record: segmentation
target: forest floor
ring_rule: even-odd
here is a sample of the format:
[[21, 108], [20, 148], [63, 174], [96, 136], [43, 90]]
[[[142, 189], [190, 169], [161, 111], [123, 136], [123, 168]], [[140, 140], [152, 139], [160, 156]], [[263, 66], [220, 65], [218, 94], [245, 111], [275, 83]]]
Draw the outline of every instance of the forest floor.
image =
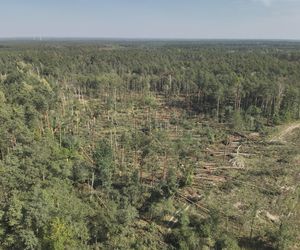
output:
[[299, 122], [289, 124], [287, 125], [281, 126], [275, 136], [274, 135], [270, 141], [273, 142], [278, 141], [285, 142], [285, 140], [286, 136], [290, 134], [296, 129], [300, 128], [300, 122], [298, 121]]
[[[233, 141], [227, 147], [229, 156], [223, 164], [227, 162], [226, 166], [241, 162], [243, 163], [241, 168], [233, 167], [219, 170], [217, 175], [224, 176], [226, 181], [217, 184], [216, 187], [211, 189], [201, 202], [208, 207], [217, 206], [228, 219], [228, 221], [224, 228], [231, 227], [241, 239], [241, 246], [245, 249], [273, 249], [269, 244], [264, 244], [264, 233], [266, 229], [275, 234], [279, 232], [282, 225], [291, 221], [299, 221], [299, 210], [300, 206], [298, 194], [299, 190], [299, 181], [300, 175], [299, 170], [300, 162], [299, 149], [300, 121], [280, 126], [268, 137], [261, 136], [255, 140], [239, 138], [239, 142]], [[298, 228], [300, 227], [298, 222], [293, 224], [295, 225], [294, 237], [300, 239]], [[295, 245], [293, 249], [299, 249], [300, 245]], [[261, 242], [255, 246], [254, 241]], [[287, 234], [292, 235], [291, 230]]]

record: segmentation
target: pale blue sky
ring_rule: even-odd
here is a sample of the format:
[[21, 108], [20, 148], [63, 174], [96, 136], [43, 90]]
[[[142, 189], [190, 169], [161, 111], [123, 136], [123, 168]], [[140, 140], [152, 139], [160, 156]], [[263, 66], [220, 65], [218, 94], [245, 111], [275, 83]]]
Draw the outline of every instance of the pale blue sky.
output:
[[35, 36], [52, 37], [88, 37], [111, 38], [169, 38], [220, 39], [224, 38], [259, 39], [300, 39], [300, 0], [0, 0], [0, 37], [31, 37]]

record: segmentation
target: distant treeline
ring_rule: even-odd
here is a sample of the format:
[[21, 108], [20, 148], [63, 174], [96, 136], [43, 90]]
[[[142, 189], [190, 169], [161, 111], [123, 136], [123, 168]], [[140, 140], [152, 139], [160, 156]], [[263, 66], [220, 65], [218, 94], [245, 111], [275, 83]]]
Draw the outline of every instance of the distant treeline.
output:
[[148, 41], [144, 43], [135, 40], [120, 42], [116, 41], [112, 43], [92, 41], [81, 42], [76, 40], [71, 43], [47, 42], [43, 43], [33, 42], [39, 45], [35, 48], [29, 43], [25, 43], [14, 51], [2, 49], [0, 62], [1, 68], [1, 74], [10, 76], [1, 84], [5, 85], [13, 83], [21, 73], [15, 71], [16, 67], [11, 63], [19, 60], [33, 65], [40, 74], [58, 82], [67, 81], [83, 95], [98, 97], [104, 91], [113, 91], [122, 92], [127, 91], [152, 92], [170, 97], [185, 96], [188, 104], [194, 110], [224, 120], [226, 115], [237, 111], [242, 114], [261, 115], [273, 122], [289, 119], [297, 119], [300, 115], [300, 85], [299, 81], [300, 71], [300, 53], [297, 49], [298, 43], [292, 42], [249, 41], [244, 43], [239, 41], [229, 42], [215, 41], [211, 43], [193, 41], [187, 42], [170, 41], [168, 46], [167, 41]]

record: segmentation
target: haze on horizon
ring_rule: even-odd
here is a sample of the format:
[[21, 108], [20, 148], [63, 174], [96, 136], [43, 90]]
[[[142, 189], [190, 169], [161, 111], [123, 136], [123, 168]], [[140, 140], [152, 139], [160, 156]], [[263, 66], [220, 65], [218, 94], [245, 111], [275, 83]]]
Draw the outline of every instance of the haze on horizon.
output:
[[170, 39], [174, 38], [185, 39], [300, 39], [300, 31], [298, 27], [300, 23], [300, 0], [183, 0], [72, 0], [8, 0], [0, 0], [0, 38], [15, 37], [62, 37], [66, 38], [77, 37], [110, 38], [161, 38]]

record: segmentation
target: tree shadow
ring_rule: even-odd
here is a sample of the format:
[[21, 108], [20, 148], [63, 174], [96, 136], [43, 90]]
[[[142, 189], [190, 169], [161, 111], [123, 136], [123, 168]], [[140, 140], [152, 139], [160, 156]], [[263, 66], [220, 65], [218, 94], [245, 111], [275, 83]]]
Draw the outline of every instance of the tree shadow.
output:
[[276, 250], [276, 248], [269, 243], [271, 242], [268, 242], [258, 237], [252, 238], [246, 237], [239, 239], [239, 246], [246, 249], [251, 250]]

